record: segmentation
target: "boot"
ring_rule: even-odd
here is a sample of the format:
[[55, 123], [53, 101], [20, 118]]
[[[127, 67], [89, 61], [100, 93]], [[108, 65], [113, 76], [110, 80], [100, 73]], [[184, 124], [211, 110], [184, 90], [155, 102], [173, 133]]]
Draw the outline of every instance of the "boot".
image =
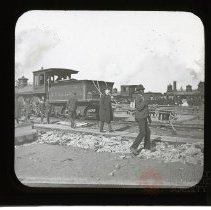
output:
[[105, 122], [100, 121], [100, 132], [105, 132], [103, 131], [104, 123]]
[[113, 132], [111, 125], [111, 123], [108, 124], [109, 132]]
[[130, 149], [131, 153], [134, 155], [138, 155], [140, 153], [136, 150], [138, 149], [136, 149], [131, 146]]

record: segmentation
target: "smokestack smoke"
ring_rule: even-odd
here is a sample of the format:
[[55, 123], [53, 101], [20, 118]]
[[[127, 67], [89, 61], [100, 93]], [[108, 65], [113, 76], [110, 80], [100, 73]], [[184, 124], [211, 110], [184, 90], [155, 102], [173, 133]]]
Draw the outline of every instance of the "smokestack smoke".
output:
[[38, 63], [45, 55], [48, 51], [52, 49], [58, 44], [59, 40], [56, 34], [51, 31], [44, 31], [40, 29], [33, 29], [29, 30], [26, 30], [16, 35], [15, 40], [15, 77], [16, 79], [25, 73], [24, 72], [24, 71], [29, 69]]

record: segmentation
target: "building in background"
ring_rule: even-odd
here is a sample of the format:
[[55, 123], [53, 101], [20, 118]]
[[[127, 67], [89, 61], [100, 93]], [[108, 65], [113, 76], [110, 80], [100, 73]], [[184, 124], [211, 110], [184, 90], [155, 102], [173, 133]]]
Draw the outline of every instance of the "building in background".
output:
[[177, 90], [176, 85], [176, 81], [174, 81], [173, 84], [173, 91], [171, 91], [171, 89], [169, 85], [167, 87], [167, 92], [163, 94], [165, 95], [167, 99], [175, 100], [176, 101], [180, 101], [184, 99], [186, 99], [189, 105], [198, 105], [202, 103], [203, 103], [204, 99], [204, 82], [199, 82], [198, 87], [197, 89], [192, 89], [192, 87], [191, 85], [187, 85], [185, 90], [179, 89], [181, 90]]
[[192, 92], [192, 86], [191, 85], [187, 85], [186, 88], [186, 92]]
[[172, 92], [173, 90], [172, 85], [170, 83], [167, 87], [167, 92]]
[[175, 81], [173, 81], [173, 91], [176, 92], [177, 90], [177, 82]]
[[137, 86], [138, 85], [122, 85], [121, 88], [121, 93], [119, 93], [123, 96], [131, 97], [132, 98], [133, 93], [134, 93]]
[[156, 100], [164, 96], [163, 95], [161, 92], [146, 92], [145, 95], [149, 100]]

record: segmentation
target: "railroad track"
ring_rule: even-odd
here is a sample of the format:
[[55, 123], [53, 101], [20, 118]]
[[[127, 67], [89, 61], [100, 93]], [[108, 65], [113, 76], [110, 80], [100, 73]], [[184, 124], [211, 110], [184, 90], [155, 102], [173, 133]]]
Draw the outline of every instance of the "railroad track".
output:
[[[178, 128], [182, 128], [186, 129], [184, 128], [195, 129], [204, 129], [204, 125], [200, 124], [190, 124], [192, 123], [187, 124], [177, 123], [173, 123], [174, 127]], [[164, 127], [171, 127], [171, 125], [167, 122], [153, 122], [149, 125], [153, 127], [159, 127], [157, 126]], [[118, 121], [119, 123], [133, 126], [137, 125], [137, 123], [133, 121]]]
[[[202, 124], [190, 123], [182, 124], [181, 122], [179, 123], [174, 122], [173, 125], [175, 128], [182, 129], [204, 129], [204, 125]], [[115, 124], [117, 123], [126, 125], [123, 127], [128, 128], [133, 126], [137, 126], [137, 123], [135, 121], [131, 121], [117, 120], [119, 121], [115, 121], [111, 122]], [[155, 122], [155, 121], [150, 124], [151, 127], [164, 127], [171, 128], [171, 126], [169, 122], [161, 122], [163, 121]], [[88, 120], [90, 119], [84, 120], [80, 119], [77, 121], [82, 122], [87, 122], [90, 126], [87, 127], [91, 127], [92, 123], [96, 124], [93, 122], [99, 123], [95, 120]], [[54, 124], [62, 120], [68, 120], [64, 117], [56, 117], [58, 118], [53, 118], [52, 124]], [[125, 130], [127, 129], [120, 128], [119, 130], [121, 131], [122, 129]]]

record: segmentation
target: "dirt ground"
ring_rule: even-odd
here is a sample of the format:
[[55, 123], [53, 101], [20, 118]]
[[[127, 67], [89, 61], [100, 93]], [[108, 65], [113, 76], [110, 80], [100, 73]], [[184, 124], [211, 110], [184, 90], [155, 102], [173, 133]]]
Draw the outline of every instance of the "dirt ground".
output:
[[149, 187], [187, 187], [195, 185], [200, 181], [203, 171], [203, 166], [198, 164], [185, 164], [177, 162], [173, 163], [172, 162], [166, 163], [157, 160], [143, 159], [129, 155], [124, 156], [119, 153], [113, 153], [105, 152], [100, 153], [75, 147], [60, 145], [53, 145], [32, 143], [15, 147], [15, 172], [19, 180], [23, 183], [29, 186], [44, 186], [48, 185], [53, 186], [62, 185], [65, 187], [77, 185], [77, 186], [89, 184], [115, 185], [119, 186], [122, 185], [138, 187], [148, 186]]
[[[195, 164], [179, 162], [164, 162], [158, 159], [148, 159], [132, 156], [131, 154], [127, 154], [108, 152], [97, 152], [90, 149], [86, 149], [69, 145], [50, 145], [50, 144], [34, 142], [30, 144], [24, 144], [19, 146], [15, 146], [15, 172], [19, 180], [24, 184], [30, 186], [41, 187], [45, 186], [54, 187], [62, 186], [63, 187], [73, 187], [86, 186], [88, 185], [101, 187], [105, 186], [118, 187], [188, 187], [193, 186], [199, 182], [203, 173], [203, 164]], [[203, 139], [204, 135], [204, 129], [181, 128], [177, 129], [177, 135], [173, 134], [171, 128], [159, 126], [150, 126], [151, 134], [163, 136], [167, 136], [190, 137], [194, 139]], [[130, 125], [118, 121], [112, 122], [113, 130], [124, 130], [135, 133], [138, 132], [138, 128], [135, 122]], [[203, 113], [201, 112], [200, 119], [194, 119], [189, 121], [185, 121], [183, 124], [193, 123], [196, 124], [203, 124]], [[97, 121], [85, 121], [93, 125], [87, 128], [91, 130], [99, 130], [98, 123]], [[52, 118], [52, 123], [58, 121], [60, 119]], [[106, 124], [104, 129], [107, 129]]]

